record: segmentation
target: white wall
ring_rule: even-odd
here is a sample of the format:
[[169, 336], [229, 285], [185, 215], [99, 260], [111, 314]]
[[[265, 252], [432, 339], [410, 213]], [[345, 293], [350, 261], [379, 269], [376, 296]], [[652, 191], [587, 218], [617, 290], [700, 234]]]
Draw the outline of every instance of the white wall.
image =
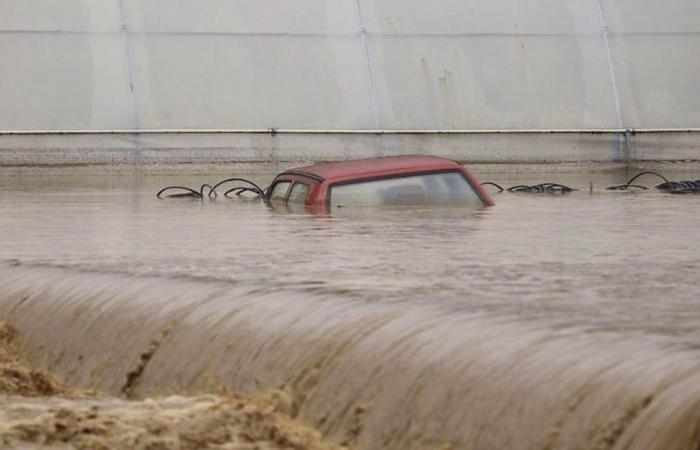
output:
[[[95, 0], [0, 0], [0, 129], [203, 128], [467, 128], [688, 127], [700, 124], [700, 3], [694, 0], [600, 0], [609, 31], [611, 73], [598, 0], [442, 0], [434, 3], [421, 0]], [[619, 123], [612, 78], [615, 74], [623, 123]]]
[[0, 0], [0, 130], [215, 128], [392, 129], [597, 128], [699, 127], [700, 117], [700, 2], [693, 0], [409, 0]]

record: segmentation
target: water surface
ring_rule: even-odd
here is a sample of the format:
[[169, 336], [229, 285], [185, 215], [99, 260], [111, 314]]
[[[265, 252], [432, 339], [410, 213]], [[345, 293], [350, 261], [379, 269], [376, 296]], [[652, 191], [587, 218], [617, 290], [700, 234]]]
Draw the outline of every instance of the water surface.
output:
[[[663, 336], [678, 344], [694, 346], [700, 341], [700, 249], [697, 244], [700, 195], [674, 195], [651, 190], [637, 194], [605, 192], [605, 186], [622, 182], [627, 175], [530, 175], [526, 177], [480, 174], [480, 178], [511, 184], [556, 181], [582, 189], [569, 195], [494, 194], [496, 208], [349, 208], [324, 216], [308, 214], [302, 209], [272, 208], [253, 200], [156, 199], [154, 193], [167, 184], [197, 185], [217, 178], [197, 176], [0, 177], [0, 259], [28, 265], [56, 266], [78, 270], [214, 280], [337, 295], [372, 302], [433, 305], [452, 312], [467, 311], [534, 321], [545, 327], [566, 327]], [[271, 177], [256, 174], [255, 181], [265, 185]]]
[[[508, 184], [558, 182], [581, 189], [568, 195], [497, 194], [493, 208], [344, 208], [325, 215], [310, 214], [303, 208], [270, 207], [253, 199], [156, 199], [155, 192], [169, 183], [196, 186], [219, 177], [126, 176], [80, 177], [0, 177], [0, 313], [23, 332], [23, 351], [36, 366], [56, 372], [70, 384], [126, 396], [211, 392], [213, 385], [248, 391], [280, 389], [290, 394], [293, 412], [333, 441], [367, 449], [469, 448], [474, 449], [634, 448], [697, 449], [700, 396], [700, 300], [698, 232], [700, 197], [651, 191], [634, 194], [604, 191], [605, 186], [623, 183], [628, 175], [492, 176], [481, 174], [479, 178]], [[264, 186], [272, 178], [257, 174], [255, 181]], [[698, 178], [678, 173], [678, 179]]]

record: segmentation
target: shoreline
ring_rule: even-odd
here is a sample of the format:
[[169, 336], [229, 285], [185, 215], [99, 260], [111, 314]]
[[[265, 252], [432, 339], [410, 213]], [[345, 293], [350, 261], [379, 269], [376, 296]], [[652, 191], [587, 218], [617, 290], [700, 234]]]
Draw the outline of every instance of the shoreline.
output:
[[[193, 163], [105, 164], [20, 164], [16, 165], [0, 164], [0, 176], [15, 177], [40, 175], [45, 176], [103, 175], [224, 175], [233, 173], [274, 175], [285, 170], [300, 166], [329, 161], [321, 160], [301, 160], [272, 163], [264, 162]], [[600, 162], [521, 163], [491, 163], [460, 161], [475, 173], [504, 174], [536, 174], [545, 173], [576, 174], [597, 174], [650, 171], [661, 171], [671, 173], [688, 173], [700, 171], [700, 161], [648, 161], [632, 163]]]
[[653, 129], [463, 130], [288, 130], [270, 128], [255, 130], [74, 130], [0, 131], [0, 167], [4, 172], [26, 168], [51, 168], [157, 172], [217, 170], [222, 166], [267, 167], [288, 167], [317, 162], [337, 161], [382, 156], [417, 154], [440, 156], [491, 171], [605, 171], [638, 168], [672, 170], [677, 167], [683, 170], [700, 168], [700, 129], [666, 128]]

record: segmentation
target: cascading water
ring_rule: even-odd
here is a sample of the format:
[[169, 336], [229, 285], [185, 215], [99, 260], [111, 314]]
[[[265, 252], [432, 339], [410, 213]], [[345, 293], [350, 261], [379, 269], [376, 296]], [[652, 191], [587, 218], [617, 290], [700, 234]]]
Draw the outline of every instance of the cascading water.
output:
[[[0, 317], [22, 333], [22, 352], [33, 366], [51, 371], [73, 386], [93, 388], [129, 399], [167, 393], [194, 394], [232, 388], [246, 392], [280, 390], [290, 395], [293, 413], [334, 441], [368, 449], [476, 448], [481, 449], [635, 448], [696, 449], [700, 440], [700, 351], [697, 346], [700, 253], [693, 244], [698, 236], [691, 224], [700, 198], [649, 191], [642, 196], [578, 191], [565, 196], [501, 196], [498, 208], [483, 210], [425, 209], [359, 210], [318, 217], [244, 201], [182, 199], [165, 202], [153, 198], [154, 187], [166, 184], [161, 180], [142, 179], [136, 190], [122, 188], [122, 180], [73, 181], [70, 189], [58, 183], [48, 192], [35, 183], [4, 185], [0, 205], [0, 231], [5, 238], [0, 247]], [[588, 186], [588, 178], [560, 180], [568, 186]], [[615, 179], [595, 183], [607, 187]]]
[[298, 414], [337, 442], [348, 441], [355, 433], [360, 448], [416, 448], [429, 448], [447, 442], [458, 448], [690, 448], [698, 442], [700, 391], [700, 353], [673, 347], [651, 338], [635, 339], [613, 334], [587, 334], [575, 329], [548, 330], [467, 313], [455, 314], [437, 307], [376, 304], [282, 290], [126, 276], [70, 273], [66, 270], [1, 266], [0, 313], [25, 332], [24, 351], [38, 365], [61, 375], [69, 384], [135, 397], [174, 392], [200, 393], [222, 386], [243, 390], [278, 389], [289, 391]]

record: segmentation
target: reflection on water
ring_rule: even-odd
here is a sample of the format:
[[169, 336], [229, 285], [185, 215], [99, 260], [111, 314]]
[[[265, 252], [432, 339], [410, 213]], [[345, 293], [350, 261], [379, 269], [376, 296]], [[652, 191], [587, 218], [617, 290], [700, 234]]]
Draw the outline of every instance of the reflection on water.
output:
[[[345, 208], [318, 216], [298, 207], [272, 207], [250, 200], [156, 200], [154, 193], [161, 187], [176, 182], [193, 186], [208, 180], [159, 177], [57, 178], [0, 178], [0, 310], [29, 337], [24, 345], [36, 363], [56, 371], [73, 384], [144, 395], [176, 391], [206, 391], [213, 382], [245, 390], [284, 389], [293, 396], [294, 410], [336, 442], [351, 442], [363, 449], [437, 448], [445, 442], [457, 448], [660, 448], [697, 448], [700, 398], [700, 337], [698, 219], [700, 196], [679, 196], [651, 191], [638, 194], [605, 192], [602, 187], [626, 180], [623, 174], [593, 177], [594, 193], [587, 192], [589, 177], [518, 179], [519, 184], [555, 181], [583, 190], [566, 195], [494, 194], [494, 208]], [[484, 181], [515, 182], [481, 175]]]

